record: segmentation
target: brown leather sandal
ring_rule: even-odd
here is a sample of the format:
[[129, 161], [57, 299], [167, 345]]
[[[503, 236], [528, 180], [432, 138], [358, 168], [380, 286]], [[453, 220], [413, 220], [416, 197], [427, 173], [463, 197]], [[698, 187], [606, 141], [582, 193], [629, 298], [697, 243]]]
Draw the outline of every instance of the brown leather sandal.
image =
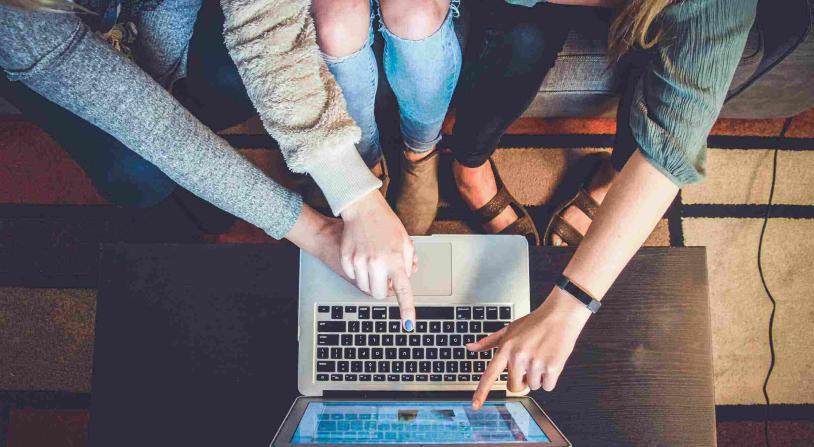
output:
[[600, 205], [589, 195], [588, 188], [603, 165], [609, 161], [609, 155], [606, 153], [601, 153], [594, 156], [595, 160], [588, 170], [585, 178], [579, 186], [576, 193], [569, 199], [556, 208], [546, 228], [543, 240], [544, 245], [553, 245], [552, 241], [552, 237], [555, 233], [566, 243], [570, 246], [576, 246], [582, 241], [583, 235], [567, 221], [563, 217], [563, 212], [569, 207], [573, 205], [583, 212], [588, 218], [592, 220]]
[[530, 244], [536, 245], [540, 245], [540, 238], [539, 233], [531, 217], [525, 207], [516, 200], [508, 191], [500, 176], [495, 163], [490, 156], [489, 162], [495, 177], [498, 191], [485, 205], [472, 212], [481, 227], [495, 218], [510, 205], [519, 217], [511, 224], [497, 234], [502, 234], [521, 235], [526, 237]]

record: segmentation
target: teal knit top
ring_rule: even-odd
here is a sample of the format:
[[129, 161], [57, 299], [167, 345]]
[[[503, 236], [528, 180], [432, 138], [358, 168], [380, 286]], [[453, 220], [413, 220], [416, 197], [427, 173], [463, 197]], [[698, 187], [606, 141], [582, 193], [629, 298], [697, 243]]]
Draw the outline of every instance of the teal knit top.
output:
[[[748, 34], [755, 20], [757, 0], [684, 0], [667, 7], [662, 13], [659, 24], [665, 32], [665, 37], [648, 55], [643, 75], [635, 86], [634, 97], [630, 113], [630, 124], [633, 135], [643, 155], [658, 169], [680, 187], [701, 180], [705, 177], [706, 139], [721, 109], [734, 73], [741, 58]], [[506, 0], [513, 4], [531, 6], [542, 1], [534, 0]]]

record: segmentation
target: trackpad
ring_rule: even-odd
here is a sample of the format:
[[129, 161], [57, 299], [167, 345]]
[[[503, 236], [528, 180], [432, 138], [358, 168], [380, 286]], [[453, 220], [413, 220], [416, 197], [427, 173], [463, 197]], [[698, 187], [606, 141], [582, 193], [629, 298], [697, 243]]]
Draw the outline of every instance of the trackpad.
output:
[[452, 248], [450, 243], [431, 242], [415, 242], [415, 248], [419, 259], [418, 266], [418, 270], [412, 275], [411, 280], [414, 295], [419, 296], [448, 296], [452, 294], [451, 273], [451, 252]]

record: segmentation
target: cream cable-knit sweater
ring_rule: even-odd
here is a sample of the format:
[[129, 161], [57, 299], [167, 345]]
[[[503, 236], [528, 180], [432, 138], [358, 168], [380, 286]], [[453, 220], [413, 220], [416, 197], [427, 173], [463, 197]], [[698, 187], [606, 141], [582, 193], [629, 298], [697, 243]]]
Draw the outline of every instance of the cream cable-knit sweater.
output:
[[360, 130], [346, 111], [346, 105], [340, 89], [323, 61], [316, 42], [316, 31], [310, 12], [310, 0], [220, 0], [225, 17], [224, 34], [226, 45], [267, 131], [278, 141], [289, 168], [295, 172], [310, 174], [323, 191], [334, 213], [339, 214], [349, 203], [380, 186], [381, 182], [372, 174], [359, 155], [354, 145], [360, 138]]

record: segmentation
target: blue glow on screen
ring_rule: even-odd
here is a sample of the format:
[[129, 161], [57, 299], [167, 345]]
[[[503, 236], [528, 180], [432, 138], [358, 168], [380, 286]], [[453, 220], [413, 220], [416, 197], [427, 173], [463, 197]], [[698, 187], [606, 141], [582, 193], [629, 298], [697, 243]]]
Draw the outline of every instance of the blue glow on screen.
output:
[[389, 444], [393, 443], [412, 444], [428, 443], [441, 444], [496, 444], [549, 443], [550, 441], [523, 405], [518, 402], [488, 402], [478, 411], [472, 410], [469, 402], [310, 402], [305, 411], [291, 440], [291, 444]]

